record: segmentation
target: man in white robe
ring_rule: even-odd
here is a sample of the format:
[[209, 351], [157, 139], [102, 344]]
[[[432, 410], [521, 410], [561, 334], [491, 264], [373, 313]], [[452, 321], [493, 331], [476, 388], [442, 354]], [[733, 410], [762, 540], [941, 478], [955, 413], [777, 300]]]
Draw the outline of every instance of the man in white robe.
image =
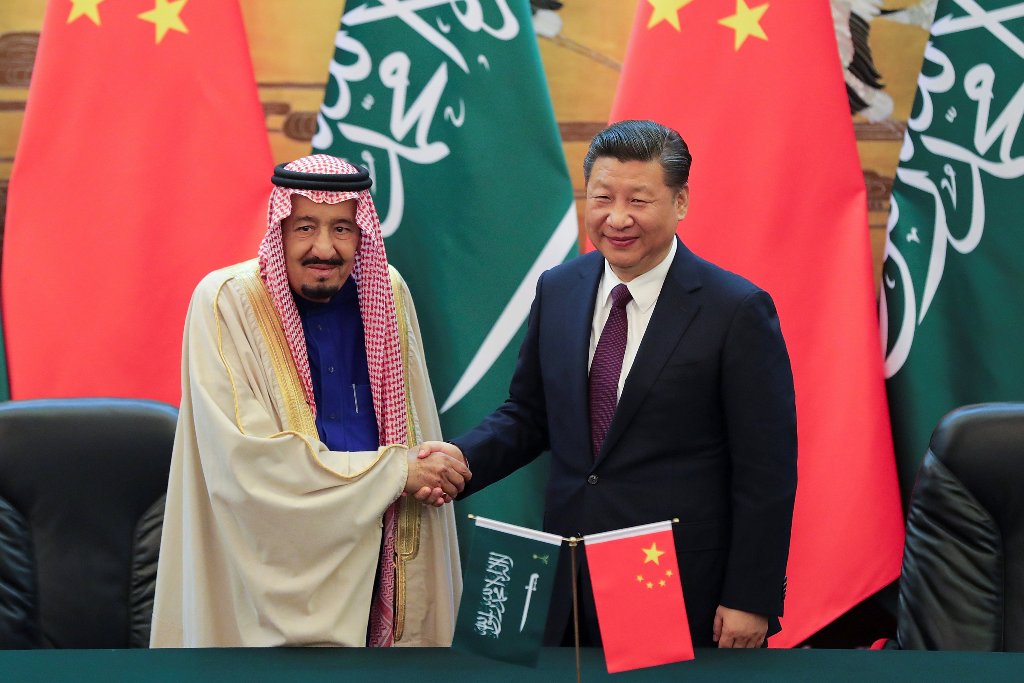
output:
[[[210, 273], [196, 287], [186, 320], [182, 364], [182, 399], [171, 467], [156, 587], [151, 642], [154, 647], [321, 645], [450, 645], [461, 591], [460, 565], [451, 500], [470, 476], [465, 464], [450, 458], [416, 459], [416, 443], [442, 437], [425, 363], [417, 318], [404, 280], [388, 266], [365, 171], [333, 157], [315, 155], [275, 168], [267, 231], [257, 259]], [[362, 451], [330, 450], [318, 433], [313, 382], [297, 297], [326, 302], [351, 276], [356, 285], [379, 448]], [[328, 235], [313, 246], [295, 246], [297, 239], [317, 240], [315, 233]]]

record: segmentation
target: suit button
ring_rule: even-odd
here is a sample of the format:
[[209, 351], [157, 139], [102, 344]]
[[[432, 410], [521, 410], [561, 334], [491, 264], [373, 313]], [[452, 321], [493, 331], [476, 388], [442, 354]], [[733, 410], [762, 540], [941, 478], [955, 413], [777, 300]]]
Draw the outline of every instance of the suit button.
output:
[[597, 475], [592, 474], [587, 478], [587, 482], [592, 485], [597, 484], [598, 480], [599, 479]]

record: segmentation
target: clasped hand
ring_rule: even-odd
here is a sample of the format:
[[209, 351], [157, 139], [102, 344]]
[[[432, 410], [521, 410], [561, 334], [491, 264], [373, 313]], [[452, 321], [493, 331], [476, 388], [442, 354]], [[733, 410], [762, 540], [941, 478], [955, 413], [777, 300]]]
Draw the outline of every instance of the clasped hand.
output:
[[422, 504], [439, 507], [452, 500], [464, 489], [466, 481], [470, 480], [472, 476], [465, 458], [458, 447], [448, 443], [436, 441], [429, 441], [409, 450], [408, 475], [404, 493], [412, 495]]

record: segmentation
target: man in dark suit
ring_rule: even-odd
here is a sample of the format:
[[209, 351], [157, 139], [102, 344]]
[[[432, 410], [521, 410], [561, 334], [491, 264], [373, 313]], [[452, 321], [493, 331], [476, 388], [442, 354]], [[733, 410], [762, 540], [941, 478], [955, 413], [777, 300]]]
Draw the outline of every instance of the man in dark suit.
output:
[[[508, 399], [476, 428], [447, 444], [432, 441], [424, 448], [465, 456], [474, 471], [462, 498], [513, 472], [550, 448], [552, 458], [544, 514], [544, 531], [577, 536], [675, 518], [674, 537], [694, 646], [759, 647], [780, 627], [796, 478], [796, 423], [792, 372], [775, 307], [769, 295], [751, 283], [696, 256], [676, 237], [677, 224], [688, 212], [690, 153], [678, 133], [652, 121], [625, 121], [611, 126], [595, 136], [583, 164], [587, 187], [585, 224], [596, 250], [545, 272], [540, 278]], [[570, 570], [578, 571], [582, 644], [601, 643], [585, 557], [573, 569], [566, 551], [560, 565], [559, 586], [570, 586]], [[545, 635], [546, 644], [572, 644], [571, 594], [556, 590]]]

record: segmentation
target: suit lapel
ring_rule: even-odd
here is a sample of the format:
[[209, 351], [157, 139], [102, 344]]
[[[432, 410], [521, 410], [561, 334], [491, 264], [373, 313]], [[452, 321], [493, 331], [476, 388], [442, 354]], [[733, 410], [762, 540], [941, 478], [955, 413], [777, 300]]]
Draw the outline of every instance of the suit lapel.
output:
[[647, 329], [627, 378], [608, 433], [598, 457], [598, 462], [610, 450], [625, 431], [649, 390], [657, 380], [666, 362], [695, 317], [701, 305], [693, 294], [700, 286], [700, 280], [695, 268], [696, 256], [681, 243], [677, 241], [677, 252], [660, 293]]
[[584, 262], [564, 301], [568, 304], [563, 312], [565, 327], [564, 345], [560, 352], [564, 359], [567, 391], [566, 411], [571, 411], [568, 417], [568, 424], [572, 432], [573, 442], [577, 446], [572, 450], [581, 452], [588, 460], [592, 459], [591, 452], [588, 385], [589, 377], [589, 347], [597, 288], [604, 268], [604, 261], [596, 252]]

